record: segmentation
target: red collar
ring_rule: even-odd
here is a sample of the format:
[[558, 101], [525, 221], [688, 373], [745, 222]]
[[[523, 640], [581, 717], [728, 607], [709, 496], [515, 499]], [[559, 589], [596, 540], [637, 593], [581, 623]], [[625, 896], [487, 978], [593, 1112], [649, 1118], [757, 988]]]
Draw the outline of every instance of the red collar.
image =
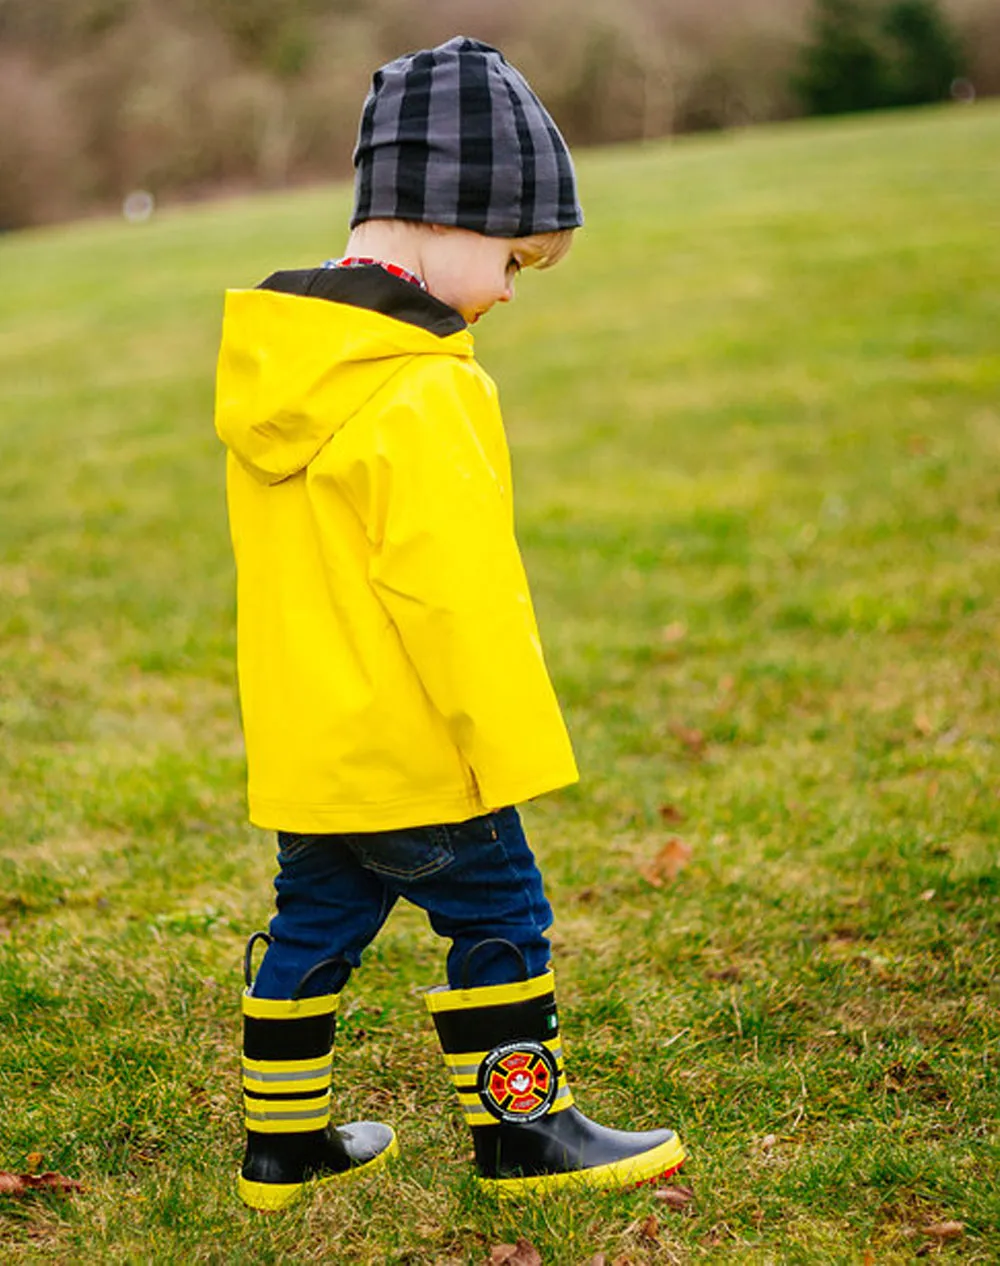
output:
[[427, 287], [422, 278], [396, 264], [367, 257], [346, 257], [341, 259], [325, 261], [323, 268], [350, 268], [372, 266], [380, 267], [392, 275], [418, 287], [426, 292]]

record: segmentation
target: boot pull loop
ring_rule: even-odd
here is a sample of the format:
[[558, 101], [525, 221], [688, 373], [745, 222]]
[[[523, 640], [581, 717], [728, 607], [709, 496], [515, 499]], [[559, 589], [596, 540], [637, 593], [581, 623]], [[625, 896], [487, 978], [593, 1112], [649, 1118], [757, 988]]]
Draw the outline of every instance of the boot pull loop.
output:
[[519, 947], [505, 938], [494, 937], [484, 939], [470, 948], [463, 961], [461, 975], [461, 988], [466, 991], [471, 987], [469, 983], [469, 970], [472, 959], [484, 947], [492, 945], [502, 945], [511, 950], [516, 956], [520, 965], [522, 981], [526, 981], [528, 977], [527, 965], [523, 954]]
[[253, 981], [252, 968], [252, 959], [254, 947], [259, 940], [270, 946], [271, 938], [267, 932], [259, 931], [251, 935], [247, 943], [244, 954], [244, 977], [247, 988], [251, 990]]
[[[349, 976], [352, 969], [349, 961], [345, 955], [339, 954], [322, 960], [313, 965], [299, 980], [291, 995], [291, 1001], [297, 1001], [301, 998], [303, 989], [308, 982], [321, 971], [336, 964], [344, 965]], [[341, 986], [346, 982], [346, 977]]]

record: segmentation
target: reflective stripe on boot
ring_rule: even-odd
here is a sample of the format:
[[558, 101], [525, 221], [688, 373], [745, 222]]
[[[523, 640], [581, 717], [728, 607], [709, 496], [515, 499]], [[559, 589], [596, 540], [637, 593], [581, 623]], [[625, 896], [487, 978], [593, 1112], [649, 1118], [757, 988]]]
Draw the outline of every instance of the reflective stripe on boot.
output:
[[444, 1058], [474, 1140], [476, 1161], [482, 1185], [505, 1195], [572, 1185], [615, 1190], [674, 1173], [686, 1156], [673, 1130], [630, 1132], [609, 1129], [594, 1123], [576, 1108], [565, 1076], [554, 989], [554, 975], [550, 972], [534, 979], [509, 985], [428, 992], [425, 997], [441, 1042]]
[[282, 1208], [302, 1196], [308, 1188], [350, 1179], [380, 1167], [399, 1151], [393, 1130], [385, 1125], [364, 1121], [338, 1127], [330, 1127], [332, 1051], [339, 994], [294, 1000], [261, 999], [246, 993], [243, 997], [243, 1085], [247, 1148], [238, 1186], [240, 1198], [252, 1208], [273, 1210]]

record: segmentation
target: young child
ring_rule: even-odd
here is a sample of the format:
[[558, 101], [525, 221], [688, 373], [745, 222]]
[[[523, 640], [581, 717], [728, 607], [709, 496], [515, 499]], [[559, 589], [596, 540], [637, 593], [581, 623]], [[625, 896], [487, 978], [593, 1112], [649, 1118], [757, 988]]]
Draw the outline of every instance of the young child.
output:
[[[248, 1143], [238, 1192], [254, 1208], [279, 1209], [311, 1187], [377, 1168], [398, 1150], [393, 1130], [376, 1122], [330, 1125], [331, 1054], [339, 992], [400, 897], [422, 907], [436, 933], [449, 939], [447, 985], [425, 995], [472, 1138], [480, 1179], [495, 1191], [520, 1193], [575, 1183], [614, 1189], [673, 1172], [685, 1156], [673, 1131], [621, 1132], [596, 1125], [575, 1108], [564, 1070], [546, 933], [553, 916], [514, 805], [577, 780], [573, 754], [545, 665], [513, 528], [509, 458], [494, 385], [475, 361], [470, 326], [496, 304], [510, 302], [519, 269], [553, 265], [582, 221], [570, 156], [556, 125], [520, 74], [492, 47], [461, 37], [380, 68], [364, 106], [356, 152], [356, 199], [346, 257], [313, 269], [276, 273], [254, 290], [227, 294], [217, 393], [217, 432], [228, 447], [228, 501], [238, 580], [238, 664], [253, 823], [278, 832], [277, 908], [268, 931], [251, 937], [245, 965], [243, 1086]], [[255, 981], [250, 958], [258, 938], [268, 945]]]

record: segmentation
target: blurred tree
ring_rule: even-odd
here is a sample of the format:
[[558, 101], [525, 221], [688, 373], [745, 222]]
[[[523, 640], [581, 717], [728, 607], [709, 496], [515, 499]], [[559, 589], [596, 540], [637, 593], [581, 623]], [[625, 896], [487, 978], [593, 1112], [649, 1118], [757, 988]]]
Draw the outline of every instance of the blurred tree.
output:
[[905, 106], [921, 104], [945, 99], [949, 96], [952, 83], [965, 73], [964, 57], [959, 41], [934, 0], [895, 0], [887, 9], [884, 18], [883, 29], [894, 53], [890, 66], [888, 89], [891, 104]]
[[28, 46], [36, 56], [57, 59], [72, 51], [91, 47], [108, 32], [125, 22], [138, 6], [136, 0], [32, 0], [32, 4], [19, 0], [0, 0], [0, 44]]
[[227, 36], [247, 64], [264, 69], [284, 80], [294, 79], [306, 69], [312, 49], [311, 28], [317, 17], [330, 7], [319, 0], [201, 0], [199, 7]]
[[897, 0], [875, 7], [857, 0], [816, 0], [810, 41], [804, 48], [793, 86], [808, 114], [829, 114], [927, 103], [947, 98], [952, 81], [963, 73], [963, 55], [958, 39], [936, 0]]
[[870, 9], [855, 0], [816, 0], [812, 23], [811, 40], [803, 50], [799, 71], [793, 76], [793, 85], [807, 113], [821, 115], [842, 113], [877, 108], [888, 103], [884, 61], [877, 43], [877, 32], [872, 22]]

